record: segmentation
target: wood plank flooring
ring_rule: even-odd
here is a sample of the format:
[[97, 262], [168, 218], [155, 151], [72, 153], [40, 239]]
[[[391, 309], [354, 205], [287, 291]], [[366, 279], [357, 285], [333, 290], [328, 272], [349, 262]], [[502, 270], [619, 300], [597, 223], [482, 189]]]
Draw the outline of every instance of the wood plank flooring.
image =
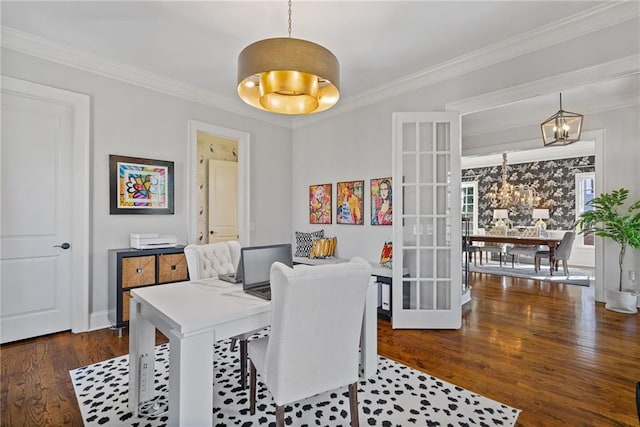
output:
[[[386, 320], [378, 320], [379, 354], [522, 410], [517, 426], [638, 426], [634, 391], [635, 383], [640, 380], [640, 316], [619, 314], [605, 310], [603, 304], [594, 304], [593, 289], [474, 273], [472, 277], [472, 301], [464, 307], [462, 329], [455, 331], [393, 330]], [[106, 329], [82, 334], [61, 333], [0, 346], [1, 368], [0, 426], [82, 426], [82, 420], [67, 370], [128, 353], [128, 337], [118, 338], [113, 331]], [[158, 333], [157, 343], [167, 342], [165, 338]]]

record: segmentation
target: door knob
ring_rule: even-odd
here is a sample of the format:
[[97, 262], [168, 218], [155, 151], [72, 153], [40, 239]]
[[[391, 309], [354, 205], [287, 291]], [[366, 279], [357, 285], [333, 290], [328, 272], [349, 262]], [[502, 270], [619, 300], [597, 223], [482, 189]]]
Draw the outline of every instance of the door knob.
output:
[[70, 248], [72, 246], [67, 242], [65, 242], [60, 245], [55, 245], [52, 247], [59, 247], [65, 250]]
[[218, 233], [217, 232], [212, 230], [210, 230], [210, 235], [214, 235]]

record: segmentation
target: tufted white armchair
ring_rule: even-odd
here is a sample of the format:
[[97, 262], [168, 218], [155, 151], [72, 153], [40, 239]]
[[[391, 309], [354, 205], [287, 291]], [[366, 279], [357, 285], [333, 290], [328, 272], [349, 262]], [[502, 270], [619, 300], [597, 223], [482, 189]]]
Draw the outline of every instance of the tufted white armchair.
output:
[[[184, 248], [190, 279], [194, 280], [210, 278], [216, 278], [221, 274], [236, 273], [240, 257], [241, 247], [239, 241], [226, 241], [200, 245], [189, 245]], [[242, 389], [246, 388], [247, 366], [247, 340], [254, 333], [249, 333], [233, 337], [230, 350], [234, 350], [236, 341], [240, 341], [241, 383]]]
[[184, 251], [186, 258], [190, 279], [195, 280], [209, 278], [215, 278], [222, 274], [235, 273], [239, 262], [241, 247], [238, 241], [227, 241], [201, 245], [189, 245], [185, 247]]

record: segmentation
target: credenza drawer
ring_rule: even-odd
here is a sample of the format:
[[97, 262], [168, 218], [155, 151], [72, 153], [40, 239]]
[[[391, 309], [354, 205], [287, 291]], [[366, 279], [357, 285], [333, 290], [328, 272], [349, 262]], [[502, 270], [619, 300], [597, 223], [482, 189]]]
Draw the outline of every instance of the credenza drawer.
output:
[[186, 260], [186, 256], [183, 254], [167, 254], [158, 256], [159, 264], [159, 283], [164, 283], [180, 281], [184, 281], [188, 279], [188, 272]]
[[156, 284], [156, 274], [155, 265], [156, 257], [152, 255], [153, 256], [141, 256], [122, 258], [122, 288], [128, 288], [138, 286]]

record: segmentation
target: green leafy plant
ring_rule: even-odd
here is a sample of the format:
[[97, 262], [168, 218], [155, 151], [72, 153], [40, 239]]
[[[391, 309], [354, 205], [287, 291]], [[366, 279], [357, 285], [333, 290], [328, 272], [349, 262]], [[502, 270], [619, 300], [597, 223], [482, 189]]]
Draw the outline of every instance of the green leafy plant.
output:
[[637, 201], [629, 206], [625, 212], [622, 208], [629, 194], [629, 189], [622, 188], [608, 193], [604, 193], [588, 202], [587, 205], [594, 208], [582, 213], [575, 225], [580, 229], [579, 234], [595, 233], [597, 237], [609, 238], [621, 245], [619, 256], [619, 291], [622, 291], [623, 262], [627, 246], [640, 249], [640, 201]]

